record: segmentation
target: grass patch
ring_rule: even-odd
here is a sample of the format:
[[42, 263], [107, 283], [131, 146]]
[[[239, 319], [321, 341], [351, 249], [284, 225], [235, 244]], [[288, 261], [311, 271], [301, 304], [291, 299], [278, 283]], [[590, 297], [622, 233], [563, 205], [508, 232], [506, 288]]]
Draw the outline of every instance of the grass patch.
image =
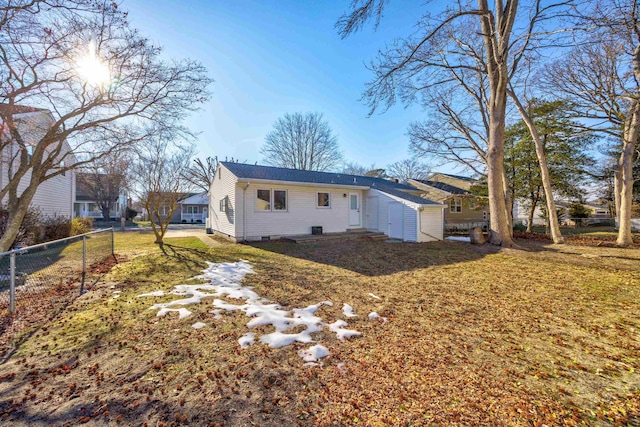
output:
[[[78, 299], [71, 307], [26, 341], [12, 359], [0, 366], [0, 414], [13, 425], [94, 423], [168, 425], [432, 425], [634, 425], [640, 418], [640, 250], [560, 245], [521, 241], [528, 251], [476, 248], [464, 243], [394, 244], [364, 240], [302, 244], [267, 242], [253, 246], [229, 244], [213, 249], [192, 238], [168, 239], [163, 251], [150, 242], [152, 235], [130, 231], [116, 234], [116, 247], [130, 258], [112, 269], [102, 286]], [[209, 262], [250, 260], [257, 273], [244, 279], [259, 294], [290, 309], [330, 300], [334, 307], [323, 306], [319, 313], [328, 323], [342, 318], [342, 303], [353, 305], [359, 317], [347, 320], [350, 327], [362, 332], [362, 337], [342, 343], [326, 330], [313, 336], [332, 352], [321, 367], [304, 367], [295, 350], [307, 345], [271, 349], [259, 343], [242, 350], [236, 341], [246, 332], [247, 317], [237, 312], [214, 320], [209, 299], [189, 307], [193, 314], [182, 321], [173, 313], [159, 319], [149, 306], [175, 297], [136, 298], [138, 294], [159, 290], [168, 291], [196, 275]], [[388, 323], [367, 320], [367, 314], [374, 311], [389, 319]], [[196, 331], [190, 325], [200, 320], [207, 325]]]

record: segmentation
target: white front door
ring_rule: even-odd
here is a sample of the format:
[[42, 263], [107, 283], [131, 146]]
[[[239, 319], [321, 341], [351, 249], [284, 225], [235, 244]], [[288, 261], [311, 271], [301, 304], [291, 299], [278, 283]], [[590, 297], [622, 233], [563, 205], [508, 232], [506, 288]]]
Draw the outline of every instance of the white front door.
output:
[[403, 204], [396, 202], [390, 202], [389, 205], [389, 234], [388, 234], [390, 238], [403, 239]]
[[356, 226], [356, 227], [361, 225], [360, 214], [360, 198], [358, 193], [349, 193], [349, 226]]
[[366, 202], [366, 226], [367, 230], [376, 231], [378, 230], [378, 197], [367, 197]]

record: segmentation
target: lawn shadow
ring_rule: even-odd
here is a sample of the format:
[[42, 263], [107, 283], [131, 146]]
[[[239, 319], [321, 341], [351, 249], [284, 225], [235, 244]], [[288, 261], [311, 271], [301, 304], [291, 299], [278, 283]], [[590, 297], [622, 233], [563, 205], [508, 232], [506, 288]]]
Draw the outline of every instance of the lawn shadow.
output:
[[361, 239], [319, 241], [311, 243], [293, 243], [284, 241], [252, 243], [255, 248], [318, 263], [330, 265], [352, 271], [367, 276], [380, 276], [436, 266], [447, 265], [478, 260], [489, 254], [498, 252], [499, 248], [491, 245], [473, 246], [467, 243], [446, 241], [425, 243], [411, 243], [407, 242], [389, 243], [377, 240]]

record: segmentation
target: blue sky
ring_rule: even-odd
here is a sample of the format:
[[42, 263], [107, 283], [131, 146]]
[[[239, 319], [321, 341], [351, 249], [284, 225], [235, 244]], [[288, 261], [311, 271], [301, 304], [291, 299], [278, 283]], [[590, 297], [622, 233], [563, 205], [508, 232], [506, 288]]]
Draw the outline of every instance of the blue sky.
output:
[[350, 1], [313, 1], [273, 0], [253, 1], [139, 0], [122, 3], [121, 8], [128, 10], [131, 23], [159, 45], [164, 46], [167, 57], [180, 58], [187, 57], [202, 62], [215, 82], [211, 87], [213, 96], [200, 112], [189, 118], [187, 122], [191, 129], [200, 133], [197, 147], [200, 156], [234, 157], [243, 161], [263, 163], [259, 149], [275, 120], [287, 113], [314, 111], [322, 112], [339, 139], [346, 160], [368, 166], [374, 163], [379, 167], [409, 157], [407, 127], [410, 122], [421, 118], [423, 112], [416, 106], [406, 109], [400, 104], [383, 113], [367, 118], [368, 108], [359, 98], [371, 74], [365, 66], [385, 44], [394, 38], [410, 34], [424, 7], [421, 3], [397, 0], [389, 8], [377, 32], [370, 27], [344, 40], [340, 39], [334, 27], [335, 22], [348, 8]]

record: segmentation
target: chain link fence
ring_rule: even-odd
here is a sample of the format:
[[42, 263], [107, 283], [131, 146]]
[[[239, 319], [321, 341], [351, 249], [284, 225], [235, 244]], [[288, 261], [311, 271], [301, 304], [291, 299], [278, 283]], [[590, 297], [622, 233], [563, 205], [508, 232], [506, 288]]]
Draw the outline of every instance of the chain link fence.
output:
[[40, 304], [44, 308], [55, 305], [56, 301], [65, 300], [72, 296], [81, 294], [86, 287], [93, 284], [87, 282], [87, 272], [110, 257], [114, 255], [113, 236], [113, 229], [106, 229], [32, 246], [19, 248], [0, 254], [0, 319], [6, 318], [27, 307], [36, 307]]

